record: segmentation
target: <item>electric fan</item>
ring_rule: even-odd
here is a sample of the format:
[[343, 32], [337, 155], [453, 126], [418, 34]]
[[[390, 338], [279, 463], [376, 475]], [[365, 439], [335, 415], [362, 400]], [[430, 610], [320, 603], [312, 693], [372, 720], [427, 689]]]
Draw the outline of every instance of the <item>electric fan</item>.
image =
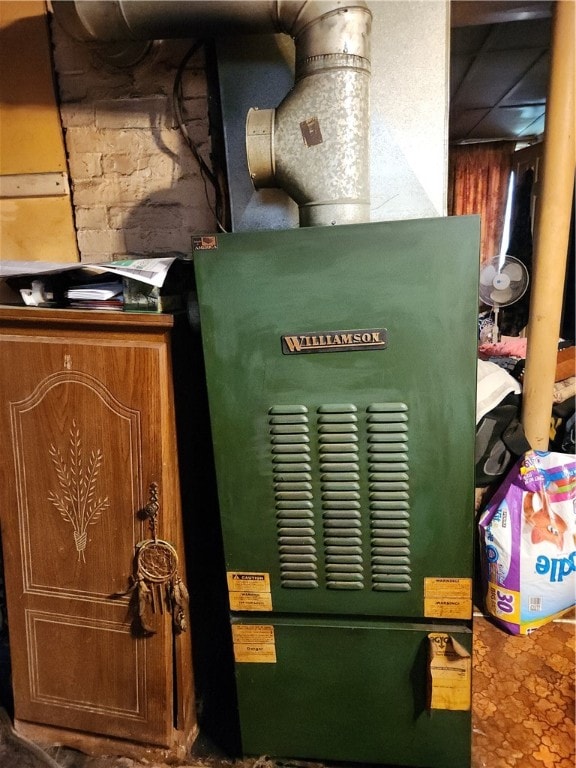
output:
[[512, 305], [524, 295], [528, 287], [529, 281], [529, 274], [524, 264], [518, 259], [512, 256], [504, 255], [499, 255], [481, 270], [479, 290], [480, 300], [494, 309], [494, 322], [492, 334], [492, 341], [499, 341], [498, 316], [500, 308]]

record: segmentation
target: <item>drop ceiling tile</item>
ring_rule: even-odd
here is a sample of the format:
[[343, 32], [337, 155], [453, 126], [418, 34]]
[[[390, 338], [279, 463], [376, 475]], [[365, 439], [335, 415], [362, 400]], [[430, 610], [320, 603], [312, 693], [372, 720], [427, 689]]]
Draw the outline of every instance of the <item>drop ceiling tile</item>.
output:
[[473, 64], [462, 82], [454, 100], [454, 106], [461, 108], [477, 108], [494, 106], [511, 91], [535, 62], [538, 57], [538, 52], [531, 50], [515, 50], [513, 51], [493, 51], [479, 56]]
[[544, 116], [544, 107], [507, 108], [494, 109], [484, 116], [473, 129], [475, 138], [482, 139], [515, 136], [532, 136], [540, 132], [535, 127]]
[[467, 54], [476, 54], [481, 48], [490, 33], [491, 25], [480, 25], [476, 26], [469, 26], [451, 29], [451, 51], [452, 55]]
[[545, 104], [547, 95], [549, 72], [549, 52], [544, 52], [538, 59], [526, 74], [518, 82], [508, 94], [502, 100], [501, 105], [506, 106], [518, 105], [531, 103]]
[[464, 140], [470, 137], [474, 139], [476, 127], [491, 110], [485, 109], [479, 110], [464, 110], [456, 112], [451, 112], [449, 124], [449, 136], [451, 141], [460, 140]]
[[523, 131], [518, 134], [518, 138], [525, 138], [537, 136], [541, 136], [544, 134], [545, 126], [545, 110], [540, 116], [531, 123], [527, 124], [523, 130]]
[[[473, 26], [456, 26], [451, 29], [450, 140], [480, 140], [540, 135], [543, 129], [549, 72], [549, 53], [552, 3], [525, 2], [519, 3], [509, 1], [497, 5], [506, 20], [501, 23], [487, 23], [495, 7], [493, 3], [464, 3], [460, 0], [451, 5], [457, 16], [464, 4], [468, 7], [467, 13], [480, 23], [474, 26], [474, 21], [465, 22]], [[512, 107], [518, 111], [505, 111]], [[498, 107], [506, 107], [504, 113]]]
[[473, 56], [466, 54], [456, 54], [451, 57], [450, 70], [450, 89], [451, 99], [453, 99], [464, 79], [474, 59]]

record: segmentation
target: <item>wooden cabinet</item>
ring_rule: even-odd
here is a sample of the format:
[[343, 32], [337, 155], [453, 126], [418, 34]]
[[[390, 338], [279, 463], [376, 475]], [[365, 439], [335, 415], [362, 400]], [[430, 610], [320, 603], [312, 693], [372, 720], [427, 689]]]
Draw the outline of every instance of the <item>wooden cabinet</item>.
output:
[[154, 633], [147, 636], [134, 632], [135, 589], [127, 595], [137, 544], [151, 536], [149, 522], [141, 513], [149, 501], [150, 488], [158, 489], [157, 537], [174, 545], [184, 578], [183, 540], [178, 474], [170, 341], [172, 316], [31, 308], [0, 308], [0, 508], [16, 724], [17, 731], [38, 741], [66, 744], [87, 751], [154, 757], [183, 756], [196, 735], [193, 690], [190, 631], [175, 631], [168, 608], [159, 604], [146, 618]]

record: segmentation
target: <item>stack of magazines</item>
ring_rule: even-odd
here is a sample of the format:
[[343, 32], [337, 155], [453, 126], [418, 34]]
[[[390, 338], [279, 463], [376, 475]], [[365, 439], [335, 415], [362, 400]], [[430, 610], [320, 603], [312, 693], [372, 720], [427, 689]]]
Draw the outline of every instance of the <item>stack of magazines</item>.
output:
[[66, 292], [66, 296], [68, 300], [68, 305], [73, 308], [86, 309], [109, 310], [123, 310], [123, 286], [122, 282], [114, 281], [112, 282], [95, 282], [82, 285], [76, 285], [70, 288]]

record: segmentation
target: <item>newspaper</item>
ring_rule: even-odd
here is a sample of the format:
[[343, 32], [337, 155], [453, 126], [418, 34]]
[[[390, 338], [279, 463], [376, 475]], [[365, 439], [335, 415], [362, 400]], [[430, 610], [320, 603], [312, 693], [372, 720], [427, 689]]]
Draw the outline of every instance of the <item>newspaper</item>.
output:
[[0, 278], [48, 275], [73, 270], [92, 270], [96, 272], [108, 272], [125, 277], [131, 278], [153, 286], [160, 287], [164, 284], [166, 277], [171, 266], [178, 257], [127, 259], [94, 264], [41, 262], [37, 261], [0, 261]]

